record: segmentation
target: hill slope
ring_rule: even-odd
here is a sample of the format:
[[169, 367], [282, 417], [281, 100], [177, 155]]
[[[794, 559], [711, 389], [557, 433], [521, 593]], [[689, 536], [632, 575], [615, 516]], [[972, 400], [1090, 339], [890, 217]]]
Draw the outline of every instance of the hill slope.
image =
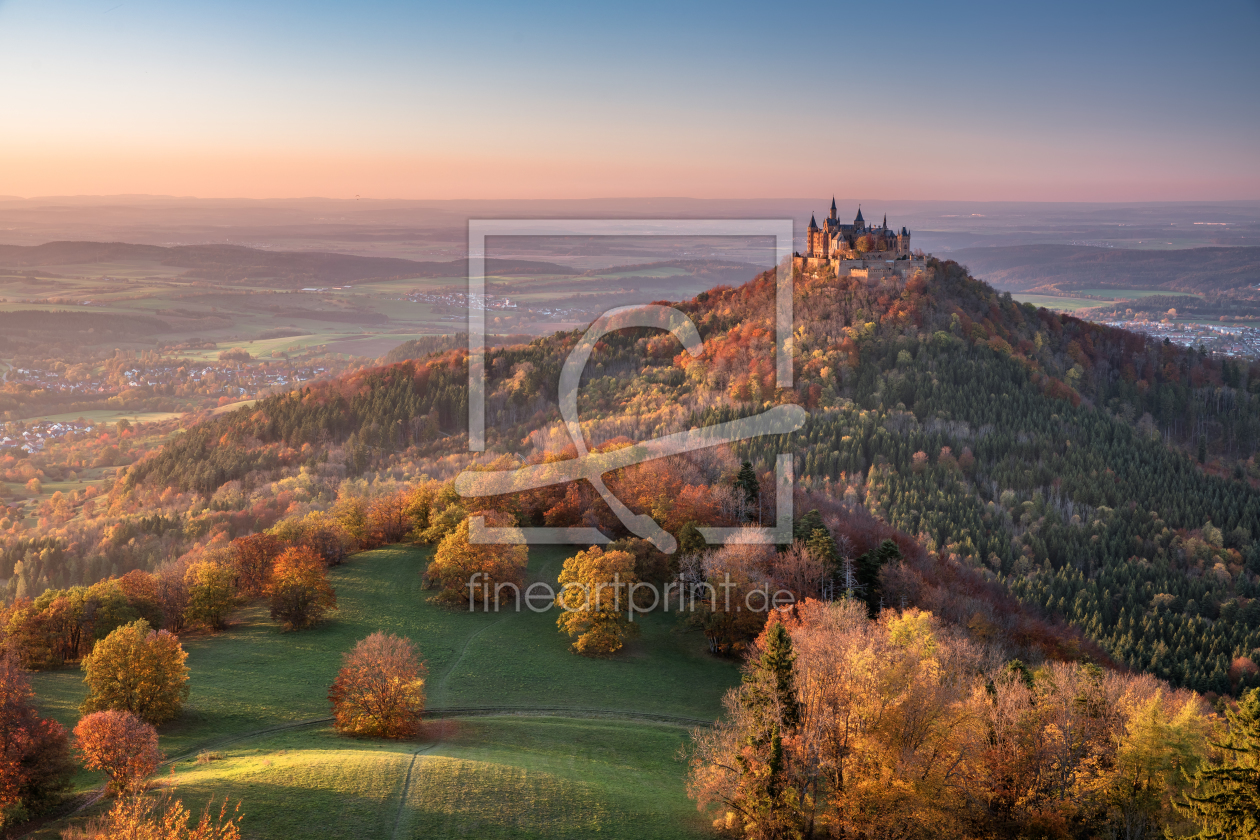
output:
[[[851, 513], [861, 505], [926, 553], [920, 573], [954, 581], [954, 568], [1015, 593], [1027, 604], [1071, 620], [1116, 659], [1195, 688], [1223, 692], [1240, 686], [1230, 666], [1260, 647], [1260, 498], [1254, 454], [1260, 439], [1260, 366], [1248, 367], [1013, 302], [951, 263], [932, 261], [929, 276], [887, 286], [826, 276], [797, 278], [795, 388], [775, 391], [771, 354], [773, 282], [765, 275], [737, 289], [717, 288], [682, 304], [705, 338], [705, 354], [693, 360], [668, 335], [620, 333], [606, 338], [594, 356], [577, 406], [591, 440], [642, 439], [751, 412], [772, 401], [796, 401], [811, 410], [808, 425], [788, 440], [757, 439], [737, 449], [765, 475], [778, 451], [794, 452], [800, 486], [832, 504], [830, 526], [860, 554], [874, 531]], [[227, 481], [265, 488], [284, 472], [328, 463], [352, 476], [404, 462], [430, 473], [464, 464], [465, 352], [453, 349], [439, 356], [396, 364], [268, 400], [196, 428], [132, 469], [110, 497], [115, 511], [165, 505], [185, 535], [211, 532], [230, 519], [204, 501]], [[487, 433], [492, 450], [537, 458], [566, 441], [539, 433], [560, 424], [554, 396], [561, 366], [577, 338], [562, 334], [488, 351]], [[656, 472], [640, 478], [613, 476], [631, 507], [660, 516], [671, 529], [682, 525], [687, 491], [677, 473]], [[615, 521], [600, 501], [578, 490], [573, 498], [535, 497], [512, 508], [529, 525]], [[935, 603], [986, 634], [1005, 633], [991, 598], [947, 604], [949, 587], [936, 586]], [[277, 483], [254, 493], [255, 504], [288, 498]]]

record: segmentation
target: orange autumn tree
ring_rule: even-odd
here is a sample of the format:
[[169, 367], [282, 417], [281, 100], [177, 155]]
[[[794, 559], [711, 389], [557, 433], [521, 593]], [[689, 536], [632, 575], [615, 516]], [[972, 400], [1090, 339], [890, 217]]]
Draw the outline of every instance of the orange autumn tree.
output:
[[101, 770], [109, 778], [108, 787], [113, 794], [141, 789], [144, 780], [155, 772], [163, 757], [158, 747], [158, 736], [155, 728], [128, 711], [108, 710], [87, 714], [74, 728], [75, 745], [84, 760], [84, 766], [90, 770]]
[[288, 630], [308, 628], [318, 623], [331, 611], [336, 610], [336, 593], [328, 581], [324, 561], [314, 550], [304, 547], [292, 547], [283, 551], [276, 560], [266, 592], [270, 602], [270, 615]]
[[240, 840], [240, 803], [230, 815], [226, 799], [221, 805], [216, 816], [209, 802], [197, 822], [191, 822], [192, 815], [179, 799], [173, 798], [169, 790], [154, 798], [140, 795], [120, 797], [107, 814], [89, 820], [83, 828], [72, 827], [62, 833], [64, 840], [178, 840]]
[[637, 583], [634, 555], [620, 550], [604, 551], [597, 545], [566, 560], [559, 578], [563, 589], [556, 602], [564, 610], [556, 621], [559, 630], [577, 638], [571, 649], [578, 654], [596, 656], [613, 654], [623, 646], [626, 639], [638, 629], [628, 619], [630, 600], [630, 586]]
[[425, 573], [427, 583], [441, 588], [435, 600], [454, 605], [467, 603], [471, 606], [482, 603], [488, 598], [494, 599], [505, 588], [515, 596], [523, 583], [528, 557], [526, 549], [523, 545], [491, 544], [472, 544], [469, 538], [470, 516], [485, 516], [487, 527], [510, 527], [516, 524], [509, 515], [493, 511], [479, 511], [466, 518], [449, 534], [443, 538]]
[[253, 597], [263, 594], [269, 580], [275, 561], [284, 547], [280, 540], [271, 534], [261, 533], [237, 538], [232, 541], [230, 549], [230, 564], [235, 576], [235, 584], [237, 592], [246, 597]]
[[187, 656], [176, 636], [167, 631], [153, 631], [143, 618], [116, 629], [103, 639], [83, 661], [84, 681], [90, 691], [80, 707], [83, 714], [112, 709], [129, 711], [151, 724], [159, 724], [177, 716], [189, 694]]
[[332, 704], [336, 728], [340, 733], [357, 737], [410, 738], [417, 734], [425, 703], [424, 680], [427, 669], [418, 658], [411, 642], [407, 639], [379, 631], [358, 642], [354, 649], [343, 656], [343, 666], [329, 692], [329, 699]]

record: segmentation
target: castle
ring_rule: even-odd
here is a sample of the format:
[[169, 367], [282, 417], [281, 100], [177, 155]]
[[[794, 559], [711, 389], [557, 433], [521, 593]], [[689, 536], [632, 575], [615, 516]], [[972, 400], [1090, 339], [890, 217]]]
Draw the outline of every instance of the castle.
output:
[[889, 229], [886, 214], [882, 226], [867, 225], [860, 208], [852, 224], [842, 224], [837, 217], [837, 207], [833, 197], [829, 215], [820, 227], [812, 215], [806, 234], [806, 254], [794, 254], [794, 266], [801, 271], [814, 271], [831, 266], [838, 278], [847, 276], [874, 279], [896, 276], [906, 280], [916, 272], [926, 268], [926, 257], [912, 255], [910, 249], [910, 233], [904, 226], [898, 231]]

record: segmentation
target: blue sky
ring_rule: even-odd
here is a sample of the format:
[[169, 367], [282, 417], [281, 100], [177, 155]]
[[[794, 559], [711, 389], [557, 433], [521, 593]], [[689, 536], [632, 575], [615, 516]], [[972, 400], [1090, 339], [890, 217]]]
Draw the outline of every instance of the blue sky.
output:
[[1260, 4], [1254, 0], [1207, 0], [1201, 3], [937, 3], [776, 5], [747, 3], [505, 4], [158, 3], [147, 0], [6, 0], [0, 3], [0, 194], [149, 193], [267, 197], [314, 195], [414, 198], [586, 197], [632, 195], [795, 196], [835, 190], [894, 198], [1132, 200], [1260, 198]]

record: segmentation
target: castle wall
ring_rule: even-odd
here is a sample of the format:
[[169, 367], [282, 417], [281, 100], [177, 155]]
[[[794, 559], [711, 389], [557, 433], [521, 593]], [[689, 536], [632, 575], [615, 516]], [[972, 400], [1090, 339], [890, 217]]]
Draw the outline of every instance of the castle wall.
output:
[[897, 254], [893, 252], [882, 252], [882, 254], [873, 254], [861, 259], [843, 259], [835, 256], [827, 258], [800, 256], [793, 257], [793, 265], [795, 269], [805, 272], [816, 272], [829, 267], [833, 269], [837, 278], [850, 277], [871, 281], [896, 277], [907, 281], [917, 272], [926, 270], [926, 257], [912, 257], [908, 259], [896, 259]]

